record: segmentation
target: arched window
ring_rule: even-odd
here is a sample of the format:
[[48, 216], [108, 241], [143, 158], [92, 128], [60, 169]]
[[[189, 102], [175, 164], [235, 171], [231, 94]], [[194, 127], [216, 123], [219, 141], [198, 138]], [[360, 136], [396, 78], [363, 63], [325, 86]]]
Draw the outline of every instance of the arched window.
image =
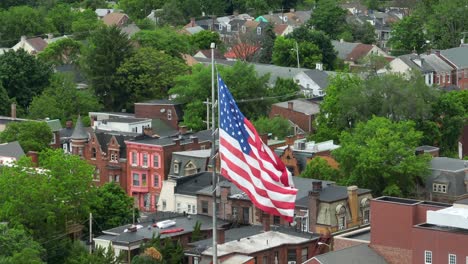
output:
[[362, 217], [363, 221], [362, 219], [363, 224], [368, 224], [370, 221], [370, 201], [368, 197], [362, 199], [360, 205], [361, 205]]
[[184, 169], [185, 171], [185, 176], [190, 175], [197, 173], [197, 168], [195, 164], [191, 161], [189, 161], [186, 165]]
[[346, 229], [346, 209], [344, 205], [343, 204], [339, 204], [336, 208], [336, 212], [338, 225], [338, 230], [341, 230]]

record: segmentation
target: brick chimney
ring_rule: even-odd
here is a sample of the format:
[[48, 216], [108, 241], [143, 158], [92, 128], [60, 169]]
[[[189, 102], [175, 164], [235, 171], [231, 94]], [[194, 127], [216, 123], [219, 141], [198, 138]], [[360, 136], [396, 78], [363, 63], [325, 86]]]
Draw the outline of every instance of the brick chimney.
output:
[[16, 103], [12, 103], [11, 106], [11, 117], [12, 119], [16, 119]]
[[196, 18], [192, 17], [190, 19], [190, 27], [195, 27], [196, 25], [195, 19]]
[[217, 231], [217, 241], [218, 245], [224, 244], [225, 242], [225, 229], [221, 228], [218, 228]]
[[293, 105], [295, 104], [291, 101], [289, 102], [288, 103], [288, 108], [289, 110], [293, 110]]
[[350, 210], [352, 222], [355, 223], [357, 223], [359, 218], [358, 211], [359, 213], [359, 208], [358, 195], [357, 190], [358, 192], [358, 187], [353, 185], [354, 186], [351, 186], [347, 187], [348, 197], [348, 202]]
[[317, 192], [323, 191], [322, 190], [322, 181], [315, 181], [313, 182], [312, 183], [312, 191]]
[[294, 145], [295, 137], [293, 136], [287, 136], [286, 139], [286, 145], [290, 146]]
[[32, 162], [36, 168], [38, 165], [38, 152], [34, 151], [28, 151], [26, 155], [27, 156], [31, 158]]
[[198, 145], [199, 141], [197, 136], [190, 136], [190, 140], [191, 139], [193, 144]]
[[308, 196], [308, 200], [309, 220], [309, 231], [312, 232], [316, 232], [317, 217], [319, 205], [319, 199], [320, 193], [312, 190], [313, 191], [309, 191]]
[[148, 136], [152, 137], [154, 133], [153, 134], [153, 129], [148, 127], [147, 127], [143, 129], [143, 134]]
[[261, 134], [260, 137], [263, 143], [264, 142], [266, 145], [268, 141], [268, 134]]
[[179, 133], [183, 135], [184, 134], [186, 134], [188, 130], [187, 126], [179, 126]]
[[73, 121], [71, 120], [67, 120], [65, 126], [68, 130], [69, 129], [73, 128]]
[[262, 217], [263, 231], [266, 232], [270, 231], [271, 229], [271, 221], [270, 223], [271, 219], [269, 218], [271, 218], [269, 214], [263, 212]]

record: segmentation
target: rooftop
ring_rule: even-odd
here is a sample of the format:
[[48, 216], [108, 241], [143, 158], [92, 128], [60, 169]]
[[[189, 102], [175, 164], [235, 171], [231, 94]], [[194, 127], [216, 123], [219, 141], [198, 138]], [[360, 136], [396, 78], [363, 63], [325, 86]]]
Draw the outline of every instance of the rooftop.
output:
[[465, 164], [467, 164], [468, 166], [468, 161], [457, 159], [445, 157], [435, 157], [431, 160], [430, 165], [430, 169], [435, 170], [446, 171], [455, 172], [459, 172], [465, 170]]
[[130, 123], [147, 122], [151, 122], [152, 120], [148, 118], [139, 118], [127, 117], [124, 117], [120, 118], [113, 118], [100, 120], [103, 121], [117, 123], [127, 123], [132, 124]]
[[294, 111], [302, 113], [307, 115], [311, 115], [318, 114], [320, 111], [320, 106], [317, 102], [313, 102], [303, 99], [295, 99], [293, 100], [287, 101], [274, 104], [276, 106], [284, 108], [288, 108], [289, 103], [293, 103], [292, 108]]
[[[387, 262], [386, 260], [366, 244], [358, 245], [335, 251], [330, 252], [316, 256], [313, 259], [319, 260], [319, 263], [326, 264], [346, 263], [361, 264], [386, 264]], [[303, 263], [314, 263], [310, 260]]]
[[462, 206], [458, 206], [454, 205], [454, 206], [446, 208], [441, 209], [436, 211], [427, 211], [427, 224], [437, 225], [439, 226], [455, 228], [464, 229], [468, 234], [468, 208]]
[[204, 130], [194, 133], [189, 133], [181, 135], [177, 137], [173, 137], [149, 138], [133, 140], [126, 142], [129, 143], [152, 145], [165, 146], [177, 144], [176, 143], [177, 140], [180, 140], [180, 144], [185, 144], [193, 141], [194, 137], [198, 138], [198, 142], [202, 142], [211, 140], [211, 134], [212, 134], [211, 130]]
[[151, 100], [143, 102], [138, 102], [134, 104], [142, 104], [159, 105], [178, 105], [182, 104], [175, 101], [164, 99], [153, 99], [155, 100]]
[[18, 141], [12, 141], [14, 142], [5, 143], [1, 143], [0, 146], [0, 157], [9, 157], [17, 159], [18, 159], [26, 154], [24, 152]]
[[461, 46], [463, 47], [459, 47], [443, 50], [440, 53], [441, 55], [461, 69], [466, 68], [468, 68], [468, 46]]
[[211, 149], [205, 149], [203, 150], [195, 150], [187, 151], [173, 152], [173, 156], [175, 154], [185, 156], [203, 157], [210, 157], [211, 155]]

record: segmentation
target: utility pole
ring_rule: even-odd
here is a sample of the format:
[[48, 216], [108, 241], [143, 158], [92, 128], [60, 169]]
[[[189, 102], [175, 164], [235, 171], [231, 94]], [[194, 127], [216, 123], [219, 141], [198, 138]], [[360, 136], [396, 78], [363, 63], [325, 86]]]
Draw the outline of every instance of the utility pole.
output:
[[212, 220], [213, 257], [212, 262], [214, 264], [218, 264], [217, 255], [217, 224], [216, 201], [217, 197], [216, 192], [217, 188], [216, 165], [215, 151], [216, 145], [216, 132], [215, 111], [216, 107], [215, 102], [215, 77], [214, 54], [214, 50], [216, 47], [216, 43], [211, 43], [210, 49], [211, 47], [212, 71], [212, 98], [211, 104], [212, 110], [211, 112], [212, 116], [211, 121], [212, 119], [211, 126], [212, 130], [211, 153], [212, 175], [212, 192], [213, 190], [212, 197], [213, 201], [212, 206], [212, 215], [213, 213]]
[[91, 255], [92, 251], [92, 245], [93, 241], [92, 236], [92, 213], [90, 213], [89, 216], [89, 252]]
[[211, 129], [210, 128], [210, 109], [211, 101], [210, 103], [209, 98], [207, 98], [207, 100], [203, 103], [207, 105], [207, 117], [206, 121], [203, 122], [207, 124], [207, 130]]
[[300, 66], [299, 55], [298, 45], [297, 41], [295, 42], [296, 48], [297, 63], [297, 67], [299, 70]]

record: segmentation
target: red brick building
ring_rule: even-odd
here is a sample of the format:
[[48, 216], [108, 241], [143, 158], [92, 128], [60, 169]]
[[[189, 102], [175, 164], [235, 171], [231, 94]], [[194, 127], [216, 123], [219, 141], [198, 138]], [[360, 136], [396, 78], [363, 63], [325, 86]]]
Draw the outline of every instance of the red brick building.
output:
[[314, 131], [314, 128], [312, 127], [312, 123], [316, 115], [320, 112], [320, 107], [318, 103], [313, 101], [309, 101], [304, 99], [297, 99], [278, 103], [272, 105], [270, 112], [269, 117], [272, 118], [276, 116], [280, 116], [291, 121], [293, 123], [300, 129], [298, 131], [296, 128], [296, 134], [302, 131], [306, 133], [310, 133]]
[[[126, 185], [127, 194], [134, 197], [136, 205], [142, 210], [147, 211], [156, 211], [158, 201], [162, 186], [162, 182], [168, 178], [171, 162], [173, 152], [189, 150], [206, 149], [210, 148], [211, 144], [211, 131], [206, 130], [195, 133], [181, 133], [173, 137], [161, 138], [148, 138], [128, 141], [124, 141], [127, 145], [127, 157], [128, 155]], [[176, 168], [179, 170], [184, 168]]]
[[151, 101], [136, 103], [134, 104], [135, 110], [135, 118], [143, 118], [160, 119], [164, 121], [174, 129], [178, 129], [179, 124], [183, 119], [182, 104], [173, 101], [167, 100], [149, 100]]
[[436, 53], [439, 57], [453, 67], [452, 75], [451, 77], [452, 83], [462, 90], [468, 89], [468, 56], [465, 54], [468, 54], [468, 46], [462, 44], [462, 46], [454, 48], [443, 50]]

